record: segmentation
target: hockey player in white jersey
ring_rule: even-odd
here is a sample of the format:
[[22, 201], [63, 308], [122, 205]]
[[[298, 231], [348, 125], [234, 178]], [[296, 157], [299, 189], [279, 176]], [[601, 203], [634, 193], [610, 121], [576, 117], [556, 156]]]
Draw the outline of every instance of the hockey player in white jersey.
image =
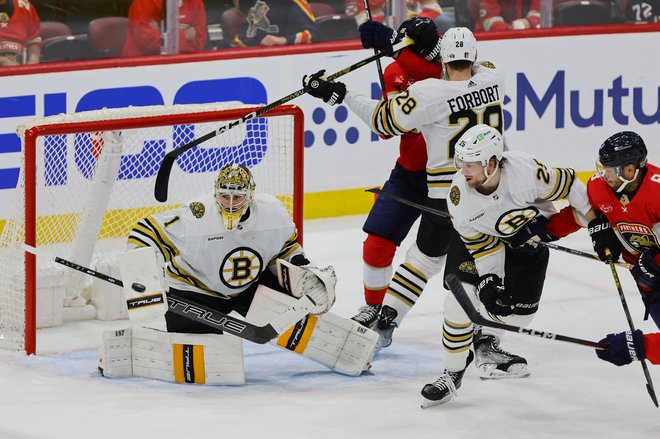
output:
[[[415, 130], [421, 131], [426, 142], [428, 159], [427, 168], [428, 199], [425, 205], [447, 212], [447, 194], [455, 170], [453, 160], [456, 141], [470, 128], [482, 122], [501, 132], [503, 128], [502, 101], [504, 97], [504, 75], [493, 62], [476, 62], [477, 50], [475, 37], [468, 28], [453, 28], [447, 31], [440, 42], [440, 53], [447, 79], [428, 79], [414, 83], [405, 91], [386, 101], [376, 101], [348, 91], [343, 83], [324, 81], [321, 71], [303, 80], [309, 94], [332, 104], [343, 102], [378, 134], [385, 136], [399, 135]], [[406, 260], [397, 270], [383, 302], [376, 329], [380, 334], [378, 347], [390, 345], [393, 330], [398, 326], [419, 297], [429, 279], [442, 271], [454, 232], [449, 218], [423, 213], [417, 240], [407, 253]], [[503, 351], [499, 348], [499, 338], [483, 336], [479, 329], [475, 334], [475, 344], [480, 346], [477, 364], [483, 365], [482, 378], [517, 378], [529, 375], [514, 364], [527, 364], [522, 357]], [[451, 316], [446, 313], [443, 328], [443, 347], [450, 352], [463, 350], [472, 343], [472, 328], [456, 328]], [[499, 366], [498, 373], [493, 375], [492, 370]], [[432, 38], [426, 45], [434, 45]], [[424, 39], [414, 43], [423, 44]]]
[[[458, 252], [459, 246], [452, 247], [444, 274], [452, 273], [458, 277], [490, 319], [524, 327], [529, 324], [539, 306], [549, 256], [547, 247], [538, 245], [539, 240], [546, 242], [554, 241], [583, 227], [595, 216], [588, 200], [585, 186], [570, 168], [549, 168], [526, 153], [515, 151], [503, 152], [503, 141], [499, 132], [486, 125], [478, 125], [466, 131], [457, 143], [454, 160], [457, 172], [453, 179], [449, 197], [449, 210], [454, 225], [464, 243], [463, 252]], [[456, 348], [444, 356], [445, 370], [438, 380], [423, 387], [422, 394], [426, 406], [450, 401], [455, 397], [467, 365], [472, 359], [469, 343], [462, 342], [472, 330], [472, 323], [453, 296], [449, 295], [445, 305], [445, 313], [452, 313]], [[553, 205], [553, 200], [568, 199], [570, 205], [558, 212]]]
[[[135, 225], [128, 238], [129, 251], [122, 256], [139, 266], [150, 254], [160, 256], [167, 280], [166, 294], [228, 314], [237, 312], [253, 324], [265, 325], [304, 294], [309, 296], [315, 305], [310, 315], [271, 343], [296, 352], [341, 373], [357, 376], [367, 367], [378, 335], [362, 327], [356, 332], [357, 323], [326, 313], [334, 302], [335, 273], [331, 266], [319, 269], [310, 263], [298, 241], [297, 229], [284, 205], [272, 195], [255, 192], [255, 183], [249, 168], [238, 164], [230, 164], [221, 169], [215, 183], [214, 191], [200, 196], [175, 209], [144, 218]], [[244, 381], [241, 341], [232, 335], [196, 337], [192, 334], [223, 334], [219, 330], [174, 313], [168, 308], [163, 317], [169, 336], [133, 328], [133, 335], [139, 332], [142, 342], [146, 338], [151, 351], [161, 349], [168, 352], [178, 345], [205, 346], [195, 367], [203, 374], [205, 383], [234, 384]], [[144, 371], [145, 352], [136, 349], [133, 341], [132, 375], [152, 377], [180, 382], [199, 382], [187, 376], [183, 381], [177, 381], [177, 360], [159, 363], [157, 376]], [[117, 338], [111, 333], [104, 338], [108, 356], [117, 353], [111, 349]], [[105, 376], [125, 376], [124, 372], [107, 364], [103, 366]], [[134, 271], [130, 265], [121, 271], [124, 285], [132, 285], [134, 281], [126, 278], [126, 272]]]

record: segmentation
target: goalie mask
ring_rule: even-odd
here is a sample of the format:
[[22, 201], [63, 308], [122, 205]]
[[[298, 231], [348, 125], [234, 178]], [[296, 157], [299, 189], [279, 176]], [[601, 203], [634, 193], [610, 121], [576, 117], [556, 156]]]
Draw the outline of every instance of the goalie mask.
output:
[[216, 204], [222, 217], [226, 230], [233, 230], [251, 204], [254, 195], [255, 185], [253, 177], [249, 169], [243, 165], [235, 164], [231, 164], [222, 168], [215, 182], [215, 192]]

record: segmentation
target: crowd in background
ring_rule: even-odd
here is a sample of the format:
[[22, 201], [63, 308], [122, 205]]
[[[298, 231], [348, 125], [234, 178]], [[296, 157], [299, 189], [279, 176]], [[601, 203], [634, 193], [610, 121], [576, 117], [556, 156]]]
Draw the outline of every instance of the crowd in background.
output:
[[[32, 64], [41, 62], [174, 53], [186, 53], [249, 46], [268, 46], [359, 39], [357, 25], [367, 19], [364, 0], [317, 0], [309, 3], [305, 0], [178, 0], [176, 32], [167, 32], [167, 0], [0, 0], [0, 65]], [[369, 0], [371, 19], [393, 25], [392, 17], [424, 16], [434, 20], [441, 33], [453, 26], [465, 26], [477, 32], [515, 31], [553, 26], [660, 22], [660, 0]]]

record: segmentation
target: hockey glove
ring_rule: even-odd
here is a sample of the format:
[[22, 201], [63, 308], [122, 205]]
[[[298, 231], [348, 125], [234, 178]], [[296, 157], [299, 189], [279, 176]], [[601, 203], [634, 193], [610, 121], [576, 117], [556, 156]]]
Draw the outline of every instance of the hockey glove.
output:
[[592, 245], [600, 260], [607, 261], [605, 249], [609, 249], [612, 255], [613, 261], [618, 261], [622, 251], [622, 246], [617, 236], [611, 227], [606, 217], [602, 216], [592, 220], [588, 224], [588, 231], [592, 240]]
[[656, 256], [660, 254], [660, 250], [654, 248], [645, 251], [631, 270], [632, 275], [636, 282], [640, 290], [644, 293], [648, 293], [654, 291], [660, 291], [660, 267], [656, 261]]
[[628, 331], [614, 334], [608, 334], [606, 338], [599, 341], [602, 343], [609, 343], [610, 346], [606, 349], [596, 349], [597, 356], [601, 359], [609, 362], [617, 366], [622, 366], [630, 363], [633, 361], [640, 361], [645, 359], [645, 354], [643, 338], [643, 332], [638, 329], [633, 332]]
[[410, 47], [411, 50], [424, 58], [428, 61], [433, 61], [439, 59], [440, 55], [440, 39], [436, 25], [430, 18], [414, 17], [403, 22], [399, 28], [398, 33], [401, 39], [405, 35], [412, 39], [414, 42]]
[[549, 242], [555, 241], [559, 238], [550, 233], [546, 229], [546, 225], [548, 221], [544, 216], [540, 215], [529, 221], [509, 240], [509, 246], [513, 249], [521, 251], [529, 254], [533, 254], [540, 248], [538, 241]]
[[331, 82], [321, 78], [325, 74], [325, 70], [321, 70], [318, 72], [310, 76], [305, 75], [303, 78], [303, 87], [308, 94], [314, 97], [321, 99], [330, 105], [341, 104], [346, 94], [346, 85], [340, 82]]
[[361, 41], [364, 48], [373, 48], [385, 52], [389, 56], [393, 56], [392, 46], [399, 41], [397, 31], [379, 22], [370, 20], [361, 24], [359, 27]]
[[495, 315], [506, 316], [512, 314], [513, 306], [515, 303], [512, 296], [508, 295], [505, 290], [502, 279], [498, 276], [494, 274], [487, 274], [479, 278], [476, 291], [477, 295], [487, 311]]

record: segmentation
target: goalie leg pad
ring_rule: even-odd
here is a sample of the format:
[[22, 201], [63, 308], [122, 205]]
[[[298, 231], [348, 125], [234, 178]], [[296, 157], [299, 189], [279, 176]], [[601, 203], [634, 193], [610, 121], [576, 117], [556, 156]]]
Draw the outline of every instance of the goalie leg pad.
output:
[[245, 383], [242, 342], [240, 338], [231, 335], [170, 333], [150, 328], [134, 328], [104, 332], [99, 365], [102, 375], [109, 378], [139, 377], [177, 383], [224, 385], [239, 385]]
[[[310, 315], [300, 321], [272, 341], [271, 344], [294, 352], [300, 355], [325, 366], [336, 372], [351, 376], [357, 376], [369, 368], [378, 337], [377, 333], [349, 319], [343, 318], [327, 312], [321, 316]], [[258, 289], [246, 318], [251, 323], [262, 326], [275, 318], [295, 302], [295, 299], [261, 285]]]

